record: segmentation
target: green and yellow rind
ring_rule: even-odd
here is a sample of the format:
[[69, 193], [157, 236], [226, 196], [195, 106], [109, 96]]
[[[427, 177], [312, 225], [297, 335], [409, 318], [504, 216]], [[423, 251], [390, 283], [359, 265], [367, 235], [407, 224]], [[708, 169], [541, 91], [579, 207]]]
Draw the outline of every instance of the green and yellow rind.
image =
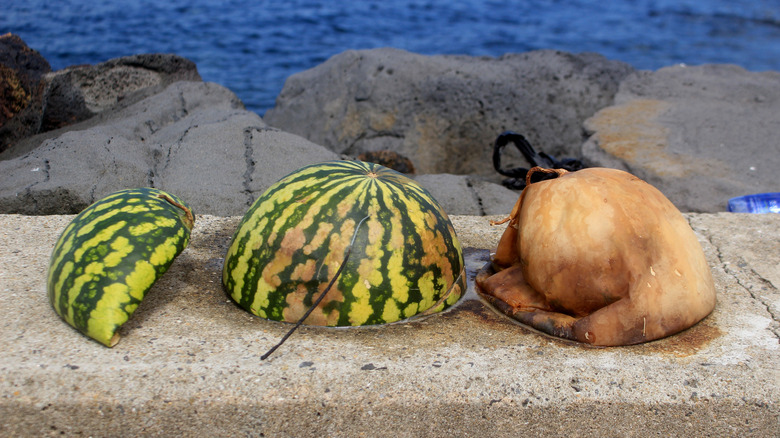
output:
[[[429, 192], [402, 174], [377, 164], [354, 161], [334, 161], [304, 167], [284, 178], [268, 189], [251, 207], [239, 225], [225, 259], [222, 284], [232, 299], [249, 312], [267, 319], [295, 322], [305, 313], [339, 268], [353, 236], [355, 240], [348, 262], [337, 282], [320, 305], [304, 323], [313, 325], [350, 326], [390, 323], [420, 314], [438, 312], [455, 303], [465, 290], [462, 250], [449, 218]], [[365, 216], [369, 218], [355, 231], [356, 227]]]
[[77, 215], [65, 229], [56, 244], [51, 257], [47, 282], [48, 297], [56, 313], [69, 324], [86, 335], [107, 346], [114, 346], [118, 340], [117, 330], [128, 320], [153, 284], [168, 268], [176, 257], [188, 244], [194, 217], [184, 202], [173, 195], [151, 187], [118, 191], [96, 202]]

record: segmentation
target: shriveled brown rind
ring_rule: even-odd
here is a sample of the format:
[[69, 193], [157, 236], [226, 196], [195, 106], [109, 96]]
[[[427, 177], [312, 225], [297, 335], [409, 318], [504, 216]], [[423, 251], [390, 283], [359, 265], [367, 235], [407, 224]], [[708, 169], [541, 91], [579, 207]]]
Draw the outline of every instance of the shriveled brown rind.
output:
[[519, 199], [493, 261], [497, 272], [494, 276], [478, 279], [481, 290], [511, 307], [510, 316], [546, 333], [596, 345], [628, 345], [660, 338], [688, 328], [709, 314], [715, 306], [715, 291], [710, 271], [695, 235], [676, 207], [655, 188], [630, 174], [612, 169], [593, 168], [566, 174], [558, 178], [529, 185]]

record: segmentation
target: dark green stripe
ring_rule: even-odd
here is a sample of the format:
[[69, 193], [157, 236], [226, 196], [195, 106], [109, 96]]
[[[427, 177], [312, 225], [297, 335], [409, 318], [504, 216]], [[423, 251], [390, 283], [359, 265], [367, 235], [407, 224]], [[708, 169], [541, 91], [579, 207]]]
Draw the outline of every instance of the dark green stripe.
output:
[[[126, 190], [114, 193], [93, 204], [76, 216], [72, 222], [74, 226], [58, 240], [57, 249], [52, 255], [52, 263], [61, 257], [66, 241], [73, 241], [70, 251], [72, 255], [104, 229], [120, 221], [127, 221], [126, 225], [111, 235], [110, 239], [86, 250], [70, 274], [64, 280], [58, 302], [54, 302], [55, 291], [54, 287], [61, 279], [61, 271], [68, 262], [75, 262], [74, 257], [66, 255], [55, 265], [50, 266], [50, 272], [54, 272], [47, 287], [50, 300], [56, 311], [63, 316], [67, 315], [70, 306], [69, 293], [73, 287], [76, 279], [90, 263], [102, 261], [106, 255], [113, 251], [108, 247], [119, 236], [125, 236], [134, 248], [117, 266], [105, 269], [105, 274], [94, 277], [83, 285], [79, 294], [73, 302], [74, 324], [80, 331], [86, 331], [91, 313], [103, 297], [103, 288], [118, 282], [123, 283], [126, 277], [133, 271], [136, 261], [143, 259], [148, 260], [154, 250], [183, 227], [184, 235], [175, 242], [176, 254], [180, 253], [188, 244], [190, 232], [182, 220], [183, 211], [157, 196], [163, 193], [179, 203], [186, 206], [178, 197], [155, 189], [145, 188]], [[142, 203], [148, 210], [144, 212], [123, 212], [106, 218], [96, 223], [92, 231], [81, 236], [76, 236], [84, 225], [109, 212], [129, 205], [137, 206]], [[134, 236], [129, 233], [130, 227], [148, 222], [155, 222], [161, 218], [175, 219], [176, 225], [169, 227], [159, 227], [142, 236]], [[156, 279], [166, 271], [172, 262], [173, 258], [162, 265], [155, 267]], [[101, 205], [118, 200], [121, 201], [104, 210], [96, 211]], [[135, 304], [141, 301], [131, 298], [131, 302], [124, 305]]]
[[[401, 250], [403, 257], [402, 274], [406, 276], [410, 289], [408, 302], [398, 304], [403, 309], [408, 303], [421, 301], [422, 297], [415, 283], [408, 278], [418, 278], [429, 270], [434, 274], [435, 302], [446, 292], [448, 279], [442, 278], [443, 271], [437, 266], [420, 266], [422, 239], [415, 225], [404, 213], [408, 209], [401, 196], [419, 204], [423, 213], [432, 212], [437, 221], [432, 231], [442, 236], [448, 251], [447, 255], [455, 277], [461, 270], [461, 260], [454, 243], [454, 233], [440, 208], [429, 192], [402, 174], [372, 163], [359, 163], [342, 161], [308, 166], [282, 179], [255, 202], [239, 226], [239, 230], [265, 202], [271, 202], [274, 196], [288, 184], [311, 181], [296, 192], [296, 199], [330, 195], [331, 188], [336, 191], [304, 233], [307, 245], [313, 239], [320, 223], [326, 222], [334, 224], [334, 232], [338, 231], [342, 222], [336, 222], [336, 206], [346, 196], [357, 191], [368, 190], [376, 184], [379, 207], [378, 218], [385, 228], [381, 243], [384, 253], [381, 259], [382, 266], [386, 266], [393, 253], [386, 248], [391, 238], [390, 219], [397, 210], [405, 241]], [[289, 203], [277, 205], [267, 213], [268, 230], [251, 230], [241, 236], [234, 236], [237, 251], [234, 257], [226, 261], [225, 273], [230, 273], [235, 269], [239, 257], [246, 251], [253, 251], [245, 247], [252, 235], [260, 232], [263, 245], [252, 253], [251, 263], [257, 263], [246, 274], [239, 304], [248, 310], [254, 300], [257, 285], [264, 266], [272, 260], [287, 230], [299, 224], [311, 206], [302, 203], [280, 228], [276, 240], [266, 245], [271, 226], [280, 219], [282, 213], [295, 199]], [[352, 290], [358, 279], [357, 269], [362, 259], [367, 257], [365, 253], [368, 241], [368, 227], [363, 226], [358, 231], [350, 259], [338, 283], [348, 306], [332, 301], [326, 310], [340, 310], [339, 325], [349, 325], [349, 308], [355, 300]], [[308, 256], [301, 252], [294, 255], [291, 263], [279, 275], [281, 279], [290, 278], [295, 267], [311, 259], [317, 260], [319, 276], [306, 284], [308, 292], [303, 304], [309, 306], [318, 294], [317, 285], [327, 281], [327, 269], [319, 269], [328, 251], [329, 240], [327, 239]], [[385, 303], [392, 295], [391, 281], [385, 273], [381, 284], [371, 288], [370, 304], [374, 310], [367, 324], [381, 323]], [[270, 319], [283, 319], [283, 310], [287, 307], [286, 296], [296, 290], [297, 285], [288, 282], [269, 295], [269, 303], [265, 310]], [[353, 206], [346, 218], [359, 222], [366, 214], [371, 198], [367, 197], [360, 205]], [[228, 290], [235, 288], [235, 279], [225, 278], [223, 282]], [[365, 176], [369, 172], [378, 173], [377, 179]], [[303, 174], [315, 166], [318, 171]]]
[[[74, 323], [80, 330], [86, 330], [91, 313], [97, 306], [100, 300], [104, 297], [102, 289], [116, 283], [126, 284], [126, 277], [133, 273], [137, 261], [150, 259], [151, 255], [158, 246], [164, 244], [168, 237], [172, 237], [170, 232], [166, 234], [160, 234], [159, 239], [152, 245], [151, 249], [135, 250], [123, 258], [121, 263], [115, 267], [106, 269], [106, 274], [94, 277], [92, 281], [85, 283], [82, 291], [74, 301]], [[155, 281], [165, 273], [175, 258], [175, 256], [161, 265], [154, 265], [155, 275]], [[174, 254], [178, 255], [186, 246], [188, 242], [188, 237], [183, 237], [176, 240], [174, 244], [176, 250]], [[142, 293], [141, 300], [130, 297], [131, 301], [122, 306], [125, 307], [130, 304], [139, 304], [148, 290]], [[123, 233], [117, 233], [114, 238], [119, 237]], [[71, 276], [71, 284], [75, 277]], [[86, 267], [86, 261], [81, 267]], [[125, 237], [132, 237], [128, 233]]]
[[[252, 260], [256, 262], [256, 269], [247, 272], [244, 279], [244, 287], [239, 304], [248, 309], [254, 300], [257, 289], [257, 285], [265, 265], [272, 261], [275, 257], [275, 252], [280, 246], [286, 232], [300, 223], [311, 207], [307, 204], [299, 204], [295, 211], [280, 228], [274, 241], [267, 244], [263, 243], [259, 249], [253, 250]], [[335, 192], [331, 197], [331, 201], [323, 206], [319, 214], [315, 217], [311, 226], [304, 230], [307, 243], [311, 241], [315, 235], [320, 223], [327, 222], [335, 224], [334, 230], [338, 230], [339, 223], [333, 222], [337, 215], [337, 204], [347, 195], [355, 190], [355, 186], [361, 183], [358, 179], [345, 184], [327, 184], [326, 186], [308, 187], [302, 191], [301, 196], [304, 197], [315, 193], [323, 197], [331, 190]], [[269, 296], [269, 304], [265, 310], [281, 318], [281, 312], [287, 306], [285, 299], [287, 294], [295, 291], [295, 285], [286, 284], [277, 289], [277, 292]], [[271, 228], [279, 219], [285, 209], [297, 202], [293, 198], [288, 204], [277, 204], [274, 209], [268, 213], [268, 228], [264, 230], [256, 230], [261, 236], [261, 242], [267, 242], [271, 232]], [[305, 261], [311, 257], [321, 261], [327, 253], [328, 240], [310, 256], [300, 255], [283, 271], [279, 274], [281, 278], [289, 277], [297, 264]], [[239, 238], [239, 250], [235, 259], [228, 262], [228, 269], [232, 270], [237, 264], [239, 256], [245, 251], [252, 251], [245, 247], [251, 237], [252, 231]], [[228, 279], [229, 287], [235, 287], [235, 279]], [[263, 197], [264, 202], [272, 202], [272, 199]], [[319, 271], [322, 276], [327, 274], [326, 270]], [[243, 222], [251, 219], [247, 216]]]
[[[144, 217], [155, 218], [164, 211], [167, 218], [181, 219], [181, 210], [157, 196], [165, 193], [155, 189], [146, 188], [144, 189], [134, 189], [117, 192], [89, 206], [74, 218], [72, 222], [80, 225], [75, 226], [67, 233], [60, 236], [58, 242], [59, 250], [54, 253], [52, 259], [58, 258], [62, 250], [59, 242], [73, 239], [80, 230], [81, 225], [85, 225], [100, 216], [111, 211], [142, 201], [151, 209], [156, 211], [147, 213]], [[92, 236], [96, 232], [102, 229], [107, 225], [119, 220], [128, 220], [126, 219], [118, 219], [118, 216], [113, 216], [97, 223], [94, 232], [85, 236]], [[122, 201], [103, 211], [94, 211], [103, 204], [118, 199]], [[184, 206], [185, 204], [175, 196], [166, 194]], [[125, 217], [134, 215], [125, 213]], [[87, 240], [91, 237], [87, 237], [79, 241]], [[155, 210], [161, 206], [162, 210]], [[133, 219], [133, 222], [139, 219]]]

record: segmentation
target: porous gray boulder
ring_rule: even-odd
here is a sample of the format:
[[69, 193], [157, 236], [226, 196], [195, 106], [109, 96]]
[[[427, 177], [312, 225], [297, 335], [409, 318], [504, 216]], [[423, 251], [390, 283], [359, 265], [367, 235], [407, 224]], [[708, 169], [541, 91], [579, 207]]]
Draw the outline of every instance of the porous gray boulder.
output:
[[114, 59], [94, 65], [81, 65], [69, 67], [46, 75], [45, 107], [41, 132], [52, 130], [84, 120], [104, 111], [120, 105], [127, 106], [159, 92], [174, 82], [183, 81], [200, 81], [201, 79], [194, 62], [174, 54], [138, 54]]
[[492, 143], [500, 132], [512, 130], [522, 133], [536, 146], [552, 155], [573, 156], [579, 153], [583, 140], [582, 123], [599, 109], [611, 105], [620, 81], [635, 69], [624, 63], [608, 60], [597, 53], [572, 54], [555, 51], [540, 51], [505, 55], [499, 58], [460, 56], [426, 56], [395, 49], [384, 48], [344, 52], [316, 67], [289, 77], [274, 107], [265, 114], [264, 120], [271, 125], [302, 136], [337, 152], [355, 156], [366, 151], [393, 150], [410, 158], [419, 174], [442, 173], [481, 175], [498, 179], [492, 167]]
[[626, 78], [621, 84], [613, 106], [603, 109], [586, 121], [584, 126], [591, 136], [583, 145], [582, 154], [590, 165], [618, 168], [628, 171], [657, 187], [682, 211], [709, 212], [726, 211], [728, 198], [753, 193], [780, 191], [776, 169], [780, 168], [780, 72], [751, 73], [735, 65], [703, 65], [699, 66], [671, 66], [654, 72], [638, 71]]
[[174, 193], [188, 202], [196, 212], [219, 215], [243, 215], [249, 205], [276, 180], [303, 165], [338, 158], [333, 152], [297, 136], [267, 127], [257, 114], [247, 111], [235, 94], [218, 84], [198, 82], [176, 82], [160, 92], [127, 107], [108, 111], [98, 124], [60, 133], [24, 155], [0, 162], [0, 213], [57, 214], [76, 213], [91, 203], [116, 190], [133, 187], [152, 186]]

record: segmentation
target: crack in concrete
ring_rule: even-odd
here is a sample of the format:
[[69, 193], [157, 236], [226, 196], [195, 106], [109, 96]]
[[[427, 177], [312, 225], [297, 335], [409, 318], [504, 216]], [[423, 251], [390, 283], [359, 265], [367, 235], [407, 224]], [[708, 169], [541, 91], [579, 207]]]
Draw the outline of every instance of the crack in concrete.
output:
[[95, 194], [95, 193], [97, 189], [97, 182], [93, 183], [91, 188], [90, 191], [88, 204], [91, 204], [95, 202], [96, 201]]
[[[764, 284], [767, 290], [778, 292], [772, 283], [768, 280], [762, 277], [754, 268], [749, 271], [757, 278], [759, 282]], [[754, 297], [767, 307], [767, 310], [772, 317], [772, 319], [780, 324], [780, 315], [775, 313], [772, 309], [771, 305], [759, 297]]]
[[50, 162], [48, 159], [44, 159], [44, 164], [43, 168], [44, 176], [44, 181], [42, 182], [48, 182], [50, 179], [50, 168], [51, 170]]
[[246, 206], [250, 206], [255, 202], [256, 198], [251, 187], [256, 162], [254, 158], [254, 150], [253, 146], [254, 132], [281, 132], [277, 128], [257, 126], [250, 126], [245, 128], [244, 129], [244, 145], [245, 149], [244, 154], [246, 166], [246, 169], [243, 175], [243, 184], [244, 190], [241, 191], [247, 196]]
[[106, 152], [111, 159], [111, 166], [113, 169], [113, 173], [114, 175], [118, 175], [118, 166], [115, 155], [111, 150], [109, 146], [110, 145], [112, 140], [113, 140], [113, 137], [109, 137], [107, 141], [103, 146], [106, 151]]
[[[738, 270], [734, 270], [730, 268], [730, 263], [725, 262], [721, 257], [720, 251], [718, 250], [719, 259], [725, 272], [733, 277], [739, 286], [743, 288], [751, 297], [755, 301], [761, 304], [765, 310], [770, 316], [773, 322], [768, 329], [773, 333], [780, 343], [780, 322], [777, 316], [772, 311], [770, 304], [763, 300], [761, 296], [752, 289], [754, 288], [747, 284], [739, 277], [742, 272]], [[760, 282], [769, 283], [766, 280], [751, 269], [750, 272], [755, 275]]]
[[[198, 125], [192, 125], [185, 130], [174, 143], [166, 146], [160, 144], [161, 148], [167, 148], [167, 152], [165, 155], [164, 163], [162, 165], [162, 173], [169, 167], [173, 154], [174, 156], [181, 148], [184, 142], [185, 137], [187, 136], [191, 129], [198, 128]], [[153, 169], [153, 177], [159, 175], [160, 171], [158, 166], [160, 157], [163, 153], [153, 153], [154, 164]]]
[[477, 191], [474, 187], [472, 181], [470, 177], [466, 177], [466, 184], [469, 189], [479, 208], [480, 216], [486, 216], [486, 213], [481, 196], [479, 195]]
[[[160, 128], [155, 127], [156, 123], [152, 120], [147, 120], [144, 124], [147, 128], [149, 130], [149, 134], [150, 136], [155, 134]], [[143, 142], [143, 137], [141, 137], [141, 138]]]
[[[164, 119], [162, 124], [158, 126], [157, 121], [150, 119], [145, 121], [143, 125], [148, 129], [150, 138], [160, 130], [188, 116], [189, 112], [187, 109], [187, 103], [183, 93], [179, 91], [179, 108], [172, 111], [172, 120], [168, 121]], [[140, 141], [145, 141], [145, 137], [140, 136]]]
[[165, 161], [163, 164], [163, 170], [167, 169], [169, 165], [172, 153], [173, 147], [174, 146], [169, 144], [168, 146], [167, 144], [167, 152], [165, 157]]
[[[220, 118], [210, 119], [204, 122], [205, 125], [214, 125], [221, 124], [229, 120], [234, 117], [242, 115], [243, 111], [239, 110], [235, 110], [237, 111], [232, 111], [228, 113], [224, 116]], [[196, 124], [192, 126], [197, 126]]]
[[253, 180], [252, 174], [253, 175], [255, 168], [255, 162], [253, 158], [253, 131], [257, 130], [259, 133], [261, 128], [253, 127], [248, 127], [244, 129], [244, 145], [245, 149], [244, 154], [246, 166], [246, 169], [243, 175], [243, 181], [244, 193], [247, 197], [246, 205], [249, 206], [254, 202], [254, 198], [250, 185]]
[[[193, 129], [199, 128], [199, 125], [195, 124], [188, 127], [185, 130], [175, 143], [176, 148], [175, 153], [178, 153], [185, 141], [185, 137], [188, 136], [189, 132]], [[172, 154], [170, 149], [169, 153], [167, 158], [165, 167], [169, 166], [171, 156]], [[173, 149], [173, 146], [170, 148]]]
[[[156, 187], [155, 180], [160, 174], [160, 172], [164, 172], [169, 166], [173, 156], [179, 151], [184, 143], [187, 136], [192, 129], [200, 128], [197, 123], [186, 128], [176, 141], [172, 144], [165, 145], [159, 143], [159, 149], [152, 150], [152, 159], [153, 165], [147, 172], [147, 184], [151, 187]], [[180, 94], [181, 106], [180, 111], [182, 117], [176, 120], [180, 120], [190, 114], [186, 109], [186, 102], [182, 94]], [[232, 113], [219, 120], [214, 121], [213, 123], [220, 123], [225, 121], [236, 114]], [[150, 129], [153, 135], [160, 128], [152, 130], [152, 121], [147, 121], [146, 124]], [[164, 154], [162, 150], [166, 151]]]
[[179, 99], [181, 107], [181, 114], [182, 114], [181, 118], [182, 118], [186, 117], [189, 113], [187, 109], [187, 102], [184, 96], [184, 93], [180, 91], [179, 94]]
[[[732, 263], [726, 260], [719, 246], [713, 241], [713, 237], [708, 229], [699, 229], [699, 233], [705, 238], [715, 250], [720, 266], [725, 274], [733, 278], [737, 285], [746, 291], [754, 301], [761, 304], [766, 311], [771, 316], [772, 323], [768, 329], [780, 343], [780, 318], [772, 310], [770, 304], [763, 300], [742, 277], [742, 275], [749, 276], [754, 276], [750, 280], [766, 284], [769, 289], [775, 289], [773, 285], [754, 270], [753, 268], [747, 273], [741, 270], [731, 268]], [[692, 229], [695, 229], [690, 217], [685, 217]]]
[[[158, 166], [160, 162], [160, 158], [163, 156], [162, 150], [166, 147], [159, 143], [159, 148], [155, 147], [151, 149], [151, 159], [152, 163], [151, 167], [147, 172], [147, 184], [151, 187], [155, 188], [155, 179], [158, 175]], [[169, 149], [168, 156], [170, 153]]]

